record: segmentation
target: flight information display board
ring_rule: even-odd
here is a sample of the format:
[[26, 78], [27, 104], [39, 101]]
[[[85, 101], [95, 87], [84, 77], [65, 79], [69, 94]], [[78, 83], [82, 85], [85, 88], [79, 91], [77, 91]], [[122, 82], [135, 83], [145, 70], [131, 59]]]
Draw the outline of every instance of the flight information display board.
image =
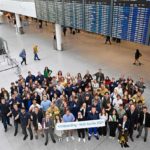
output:
[[147, 44], [148, 44], [149, 39], [150, 17], [150, 1], [146, 0], [123, 0], [114, 0], [113, 13], [113, 19], [112, 32], [112, 36], [120, 39], [127, 40], [140, 43]]
[[48, 12], [47, 10], [48, 16], [48, 21], [53, 22], [55, 22], [56, 18], [55, 7], [54, 8], [55, 4], [54, 6], [54, 0], [48, 0], [47, 3], [47, 8]]
[[46, 0], [36, 0], [35, 2], [36, 8], [36, 12], [38, 19], [46, 21], [48, 21], [48, 17], [47, 8], [47, 4]]
[[73, 25], [74, 27], [78, 29], [83, 29], [84, 27], [84, 9], [83, 0], [74, 0], [73, 3], [73, 10], [74, 16], [73, 20], [74, 18]]
[[63, 1], [61, 0], [54, 0], [54, 6], [56, 18], [56, 23], [61, 24], [59, 25], [64, 25], [64, 8]]
[[84, 18], [83, 13], [83, 1], [81, 0], [64, 0], [64, 15], [65, 21], [64, 25], [68, 27], [71, 27], [79, 29], [83, 29]]
[[35, 0], [36, 10], [38, 19], [47, 21], [57, 23], [63, 26], [70, 27], [104, 35], [107, 35], [124, 40], [146, 44], [150, 43], [150, 0]]
[[65, 22], [65, 26], [69, 27], [73, 27], [74, 21], [74, 12], [73, 1], [71, 0], [64, 0], [64, 14]]
[[85, 0], [85, 30], [90, 31], [88, 32], [92, 32], [99, 33], [105, 35], [110, 35], [109, 31], [110, 25], [110, 0]]

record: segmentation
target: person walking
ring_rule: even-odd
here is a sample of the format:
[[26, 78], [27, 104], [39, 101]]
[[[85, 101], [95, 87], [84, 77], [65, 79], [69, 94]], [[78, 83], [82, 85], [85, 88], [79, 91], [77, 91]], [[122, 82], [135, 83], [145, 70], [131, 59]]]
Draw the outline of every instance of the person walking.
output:
[[21, 64], [21, 66], [24, 62], [26, 66], [27, 65], [26, 60], [26, 52], [24, 48], [20, 53], [19, 55], [22, 59]]
[[135, 60], [133, 64], [134, 65], [136, 65], [138, 63], [140, 67], [141, 63], [139, 60], [139, 59], [142, 55], [139, 50], [140, 49], [136, 49], [135, 56]]
[[39, 56], [38, 55], [38, 46], [36, 44], [33, 48], [34, 58], [35, 62], [36, 60], [40, 60]]

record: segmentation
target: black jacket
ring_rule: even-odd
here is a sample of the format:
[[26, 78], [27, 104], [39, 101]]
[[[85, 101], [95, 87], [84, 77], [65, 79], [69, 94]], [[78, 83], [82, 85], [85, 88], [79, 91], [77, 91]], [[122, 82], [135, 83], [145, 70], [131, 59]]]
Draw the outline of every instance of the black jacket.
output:
[[[147, 111], [145, 121], [145, 127], [150, 127], [150, 115]], [[143, 126], [144, 116], [143, 110], [140, 114], [138, 121], [138, 124], [139, 122], [141, 126], [142, 124]]]
[[138, 123], [138, 113], [136, 109], [131, 115], [131, 111], [129, 110], [128, 109], [126, 113], [127, 113], [128, 120], [130, 121], [130, 126], [133, 126]]
[[37, 122], [38, 123], [41, 123], [42, 124], [43, 115], [42, 111], [39, 111], [37, 115], [34, 111], [32, 114], [33, 120], [33, 126], [38, 126]]
[[128, 131], [129, 129], [129, 127], [130, 123], [128, 119], [125, 123], [124, 129], [123, 127], [123, 119], [122, 119], [118, 122], [120, 123], [118, 124], [122, 126], [119, 126], [118, 127], [120, 131], [123, 129], [125, 130], [123, 131]]
[[0, 104], [0, 111], [2, 116], [8, 116], [6, 115], [10, 112], [9, 105], [5, 104]]

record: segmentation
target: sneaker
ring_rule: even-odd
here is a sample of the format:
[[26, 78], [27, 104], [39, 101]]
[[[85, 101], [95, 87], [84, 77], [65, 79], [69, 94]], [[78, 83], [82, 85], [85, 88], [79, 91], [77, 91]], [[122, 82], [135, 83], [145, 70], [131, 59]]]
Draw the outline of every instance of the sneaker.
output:
[[133, 137], [130, 137], [131, 141], [134, 142], [134, 141]]
[[84, 137], [83, 141], [85, 144], [86, 141]]
[[81, 138], [78, 138], [78, 142], [82, 141], [81, 140]]
[[45, 147], [48, 143], [48, 142], [47, 140], [45, 143]]
[[88, 140], [91, 140], [91, 136], [88, 136]]
[[24, 140], [26, 140], [28, 136], [29, 135], [25, 135], [23, 139]]
[[15, 131], [14, 136], [16, 136], [18, 132], [16, 132]]
[[144, 138], [144, 142], [148, 141], [146, 140], [148, 139]]
[[66, 136], [66, 141], [69, 142], [69, 138], [67, 137]]
[[12, 124], [7, 124], [10, 126], [12, 126]]
[[7, 128], [6, 127], [4, 131], [7, 132]]
[[57, 141], [53, 140], [52, 139], [53, 143], [57, 143], [55, 142]]
[[34, 135], [30, 136], [30, 140], [33, 140], [33, 136]]
[[98, 140], [99, 140], [99, 138], [96, 134], [95, 138]]
[[71, 138], [72, 140], [76, 140], [75, 139], [72, 135]]

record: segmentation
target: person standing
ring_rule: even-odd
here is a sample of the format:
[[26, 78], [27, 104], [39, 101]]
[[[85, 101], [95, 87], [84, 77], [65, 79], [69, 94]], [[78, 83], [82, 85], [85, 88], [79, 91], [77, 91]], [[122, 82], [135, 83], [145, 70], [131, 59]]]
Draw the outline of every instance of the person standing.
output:
[[21, 64], [21, 66], [24, 62], [26, 66], [27, 65], [26, 60], [26, 52], [24, 48], [20, 53], [19, 55], [22, 59]]
[[36, 60], [40, 60], [39, 56], [38, 55], [38, 46], [36, 44], [33, 48], [34, 58], [35, 62]]
[[104, 119], [105, 121], [105, 126], [101, 127], [99, 127], [98, 131], [100, 136], [106, 136], [107, 134], [107, 127], [108, 115], [105, 109], [106, 108], [102, 108], [102, 109], [99, 115], [99, 119]]
[[140, 49], [136, 49], [135, 56], [135, 60], [133, 64], [136, 65], [138, 63], [140, 65], [141, 65], [141, 61], [140, 63], [139, 59], [142, 55], [139, 50]]
[[63, 27], [63, 32], [65, 37], [66, 35], [67, 28], [65, 27]]
[[54, 138], [54, 120], [50, 114], [46, 114], [45, 119], [44, 117], [42, 123], [45, 134], [45, 141], [46, 139], [45, 143], [45, 147], [48, 143], [48, 135], [49, 133], [51, 137], [51, 141], [52, 139], [53, 143], [57, 143], [56, 142]]
[[[63, 122], [74, 122], [75, 121], [75, 117], [74, 116], [70, 111], [71, 110], [67, 109], [65, 114], [63, 116]], [[73, 130], [66, 130], [65, 134], [66, 132], [66, 141], [69, 142], [69, 133], [71, 135], [71, 139], [74, 140], [73, 134]]]
[[[87, 120], [98, 120], [99, 119], [99, 115], [96, 110], [96, 107], [92, 106], [91, 111], [89, 113], [87, 118], [89, 119]], [[89, 128], [88, 135], [89, 133], [88, 138], [88, 140], [91, 140], [92, 134], [94, 131], [94, 135], [97, 140], [99, 140], [99, 138], [97, 132], [97, 127], [92, 127], [94, 128]]]
[[9, 113], [9, 117], [12, 113], [14, 121], [14, 125], [15, 129], [14, 136], [16, 136], [18, 132], [18, 125], [20, 122], [20, 118], [19, 116], [20, 112], [20, 108], [19, 110], [18, 106], [17, 103], [13, 104], [13, 108]]
[[94, 74], [95, 77], [96, 75], [96, 80], [100, 85], [105, 79], [103, 72], [102, 74], [102, 69], [99, 69], [97, 73]]
[[131, 104], [129, 109], [128, 109], [126, 113], [130, 123], [129, 128], [129, 135], [132, 142], [134, 141], [133, 137], [133, 133], [134, 129], [138, 128], [137, 127], [138, 119], [138, 113], [136, 109], [134, 104]]
[[32, 112], [32, 116], [33, 124], [35, 132], [35, 139], [38, 139], [38, 133], [41, 132], [41, 136], [44, 137], [42, 126], [43, 113], [42, 112], [37, 105], [36, 107], [35, 105], [34, 112]]
[[118, 138], [119, 142], [121, 145], [121, 147], [129, 147], [128, 143], [127, 145], [128, 139], [128, 134], [129, 126], [130, 122], [128, 120], [127, 115], [124, 115], [122, 119], [120, 121], [119, 119], [118, 131], [119, 129], [119, 134]]
[[[82, 137], [84, 144], [85, 142], [85, 129], [77, 129], [78, 135], [79, 139], [78, 137], [78, 142], [82, 141], [81, 140], [81, 136]], [[84, 121], [84, 118], [81, 112], [80, 111], [78, 112], [77, 121]]]
[[111, 46], [110, 36], [106, 36], [106, 40], [105, 43], [106, 45], [108, 41]]
[[138, 135], [135, 137], [138, 138], [141, 136], [143, 128], [144, 128], [145, 132], [144, 137], [144, 142], [146, 142], [148, 134], [148, 129], [150, 126], [150, 115], [147, 111], [147, 107], [145, 107], [147, 106], [143, 107], [143, 109], [140, 114], [139, 119], [138, 121], [140, 125], [139, 130], [139, 132]]
[[7, 125], [12, 126], [10, 123], [9, 114], [10, 110], [9, 109], [9, 105], [7, 105], [6, 101], [3, 97], [1, 100], [0, 109], [2, 120], [3, 125], [6, 133], [7, 131]]
[[118, 121], [117, 112], [115, 109], [111, 112], [113, 113], [109, 115], [109, 120], [108, 118], [109, 125], [109, 129], [110, 133], [109, 134], [110, 138], [114, 139], [116, 135], [116, 130], [118, 125]]
[[26, 112], [24, 107], [22, 107], [21, 110], [21, 112], [19, 116], [20, 116], [21, 125], [24, 136], [23, 140], [26, 140], [28, 136], [27, 132], [27, 128], [28, 129], [30, 136], [30, 140], [34, 139], [33, 138], [33, 133], [31, 127], [31, 121], [30, 114], [27, 112]]

